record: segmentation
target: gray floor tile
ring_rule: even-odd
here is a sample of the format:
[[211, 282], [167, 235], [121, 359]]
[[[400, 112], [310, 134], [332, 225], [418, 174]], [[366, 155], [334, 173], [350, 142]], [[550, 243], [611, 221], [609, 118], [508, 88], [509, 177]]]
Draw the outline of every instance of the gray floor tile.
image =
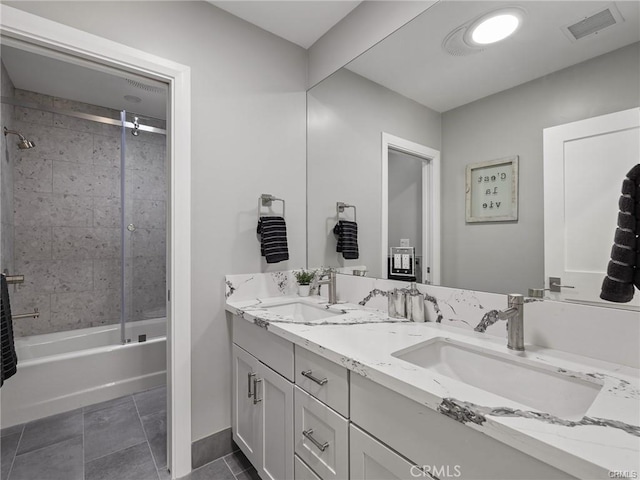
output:
[[166, 411], [167, 401], [166, 390], [166, 386], [162, 386], [154, 389], [139, 393], [134, 395], [134, 397], [139, 413], [141, 417], [161, 411]]
[[6, 435], [0, 439], [0, 479], [5, 480], [7, 479], [15, 456], [21, 435], [21, 431], [12, 435]]
[[242, 472], [236, 475], [236, 479], [239, 480], [261, 480], [255, 468], [251, 467], [250, 469]]
[[235, 480], [235, 477], [222, 458], [220, 458], [191, 472], [184, 480]]
[[159, 480], [171, 480], [171, 476], [170, 472], [165, 468], [167, 467], [161, 467], [163, 468], [159, 468], [158, 471]]
[[102, 457], [87, 463], [85, 467], [85, 480], [158, 480], [158, 474], [148, 444], [145, 442], [139, 444]]
[[73, 438], [83, 433], [82, 416], [82, 409], [75, 410], [33, 421], [26, 424], [18, 448], [17, 454], [20, 455]]
[[166, 416], [166, 411], [161, 411], [141, 418], [142, 423], [157, 467], [160, 468], [167, 465], [167, 439]]
[[0, 430], [0, 438], [3, 437], [10, 435], [13, 435], [17, 433], [22, 433], [24, 426], [24, 424], [20, 424], [10, 427], [4, 428]]
[[128, 402], [123, 404], [85, 414], [84, 419], [85, 463], [90, 461], [140, 443], [146, 440], [143, 429], [134, 404]]
[[120, 397], [110, 400], [102, 402], [87, 406], [85, 406], [83, 410], [85, 414], [97, 411], [103, 409], [108, 408], [119, 405], [129, 402], [133, 402], [133, 395], [128, 395], [126, 396]]
[[82, 449], [82, 435], [16, 457], [10, 476], [10, 480], [83, 480], [83, 473], [84, 469]]
[[225, 455], [224, 459], [227, 464], [234, 475], [236, 475], [248, 469], [252, 466], [250, 462], [244, 454], [239, 450], [236, 451], [226, 456]]

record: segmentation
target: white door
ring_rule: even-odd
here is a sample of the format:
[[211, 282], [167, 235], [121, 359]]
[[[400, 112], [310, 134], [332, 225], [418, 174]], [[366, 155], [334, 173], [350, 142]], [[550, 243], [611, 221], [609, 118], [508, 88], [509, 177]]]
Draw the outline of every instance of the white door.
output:
[[256, 400], [261, 411], [259, 432], [260, 440], [259, 444], [261, 461], [259, 465], [254, 463], [262, 480], [288, 480], [294, 478], [294, 421], [293, 384], [263, 364], [259, 364], [257, 371], [259, 378], [256, 384]]
[[232, 428], [234, 440], [253, 465], [257, 466], [259, 450], [258, 448], [259, 438], [258, 428], [259, 424], [260, 408], [256, 408], [253, 397], [254, 387], [254, 382], [257, 378], [256, 372], [259, 362], [250, 354], [234, 344], [232, 349], [233, 355]]
[[[545, 288], [550, 288], [549, 277], [561, 278], [561, 284], [575, 288], [561, 288], [559, 293], [551, 292], [548, 296], [554, 299], [606, 305], [622, 305], [601, 300], [599, 296], [602, 282], [605, 277], [617, 223], [618, 205], [622, 182], [629, 170], [640, 160], [640, 108], [623, 111], [544, 129], [544, 222]], [[632, 308], [640, 308], [640, 293], [636, 292], [634, 299], [626, 305]]]

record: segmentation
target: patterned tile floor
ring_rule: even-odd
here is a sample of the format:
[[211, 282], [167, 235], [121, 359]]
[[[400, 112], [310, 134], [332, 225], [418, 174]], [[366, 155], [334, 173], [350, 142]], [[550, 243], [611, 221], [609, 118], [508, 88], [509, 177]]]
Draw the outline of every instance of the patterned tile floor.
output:
[[[0, 430], [0, 480], [166, 480], [170, 478], [166, 468], [166, 387], [159, 387], [154, 389], [37, 420], [24, 424]], [[189, 480], [260, 480], [256, 472], [241, 452], [237, 451], [197, 469], [185, 478]]]

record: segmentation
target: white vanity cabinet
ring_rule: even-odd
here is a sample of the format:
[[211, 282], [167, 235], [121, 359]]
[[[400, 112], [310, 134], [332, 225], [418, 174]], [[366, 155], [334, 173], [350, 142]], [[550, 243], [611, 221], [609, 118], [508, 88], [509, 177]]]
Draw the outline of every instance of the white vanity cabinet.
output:
[[[293, 383], [283, 376], [283, 372], [293, 379], [293, 345], [242, 319], [235, 317], [234, 324], [232, 355], [233, 376], [232, 385], [232, 431], [234, 440], [256, 469], [262, 480], [289, 480], [294, 478], [293, 448], [294, 432], [293, 426], [294, 398]], [[265, 364], [264, 358], [271, 359], [279, 371], [274, 371], [269, 364]]]
[[423, 471], [401, 456], [351, 423], [350, 430], [350, 480], [412, 480], [416, 478], [433, 478], [428, 475], [423, 475]]

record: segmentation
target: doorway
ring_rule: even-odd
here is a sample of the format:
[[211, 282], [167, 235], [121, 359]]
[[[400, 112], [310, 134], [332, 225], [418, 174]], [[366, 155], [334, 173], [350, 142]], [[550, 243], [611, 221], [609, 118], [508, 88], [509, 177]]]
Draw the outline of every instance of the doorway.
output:
[[381, 149], [382, 159], [381, 232], [381, 269], [384, 278], [388, 278], [388, 267], [390, 247], [406, 246], [407, 239], [410, 246], [415, 248], [417, 261], [415, 275], [420, 283], [431, 284], [440, 284], [440, 152], [429, 147], [383, 132]]
[[167, 241], [167, 336], [167, 398], [168, 465], [173, 478], [182, 477], [191, 471], [191, 420], [190, 416], [191, 388], [190, 350], [191, 344], [190, 320], [191, 316], [190, 259], [190, 180], [191, 174], [190, 127], [190, 68], [174, 62], [7, 6], [1, 5], [0, 32], [3, 38], [22, 42], [27, 45], [40, 47], [101, 66], [146, 77], [168, 85], [169, 105], [167, 111], [167, 146], [168, 174]]

